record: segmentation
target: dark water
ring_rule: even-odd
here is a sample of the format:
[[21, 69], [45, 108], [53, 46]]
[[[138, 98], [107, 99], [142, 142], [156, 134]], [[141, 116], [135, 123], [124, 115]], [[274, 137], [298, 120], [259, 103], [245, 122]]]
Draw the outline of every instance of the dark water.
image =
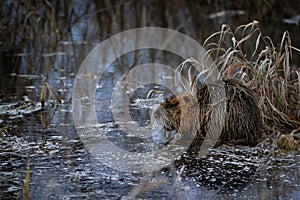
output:
[[[300, 3], [290, 0], [285, 2], [266, 1], [242, 1], [234, 4], [226, 1], [119, 1], [75, 1], [71, 2], [63, 1], [19, 2], [1, 1], [0, 64], [0, 106], [7, 106], [28, 98], [33, 104], [27, 112], [19, 111], [7, 114], [0, 109], [0, 195], [1, 199], [15, 199], [22, 190], [22, 183], [25, 178], [27, 162], [30, 162], [30, 198], [35, 199], [123, 199], [136, 197], [143, 199], [299, 199], [300, 169], [300, 155], [296, 152], [272, 152], [271, 147], [250, 148], [238, 147], [226, 147], [213, 151], [206, 160], [200, 160], [192, 165], [188, 165], [181, 171], [180, 164], [168, 166], [150, 173], [140, 173], [122, 172], [105, 165], [92, 155], [84, 145], [75, 127], [72, 109], [72, 97], [75, 78], [83, 60], [97, 44], [116, 34], [129, 29], [148, 26], [162, 27], [176, 30], [189, 36], [201, 43], [211, 34], [219, 30], [223, 23], [227, 23], [233, 28], [255, 20], [259, 21], [262, 32], [271, 37], [275, 45], [279, 47], [283, 31], [288, 30], [294, 46], [299, 48], [300, 40], [298, 35], [300, 30], [297, 19], [292, 17], [300, 14]], [[121, 130], [122, 124], [115, 120], [111, 108], [111, 100], [118, 100], [122, 103], [129, 104], [132, 121], [142, 127], [150, 125], [149, 109], [153, 102], [143, 101], [152, 86], [141, 84], [137, 91], [129, 91], [133, 94], [130, 102], [123, 102], [121, 93], [116, 99], [112, 99], [112, 92], [118, 81], [126, 72], [136, 66], [149, 63], [162, 63], [176, 68], [184, 58], [163, 51], [147, 49], [130, 52], [112, 63], [106, 70], [97, 85], [95, 95], [98, 126], [114, 144], [129, 151], [144, 152], [152, 151], [154, 147], [149, 144], [149, 138], [136, 138]], [[45, 82], [52, 86], [62, 100], [57, 109], [51, 107], [49, 111], [40, 111], [40, 93]], [[162, 82], [174, 81], [174, 77], [168, 76], [167, 71], [156, 69], [147, 74], [141, 74], [141, 80], [159, 74]], [[44, 113], [50, 123], [48, 128], [44, 129], [41, 120]], [[168, 91], [160, 85], [156, 87]], [[9, 109], [18, 109], [18, 105]], [[126, 93], [128, 87], [123, 87]]]

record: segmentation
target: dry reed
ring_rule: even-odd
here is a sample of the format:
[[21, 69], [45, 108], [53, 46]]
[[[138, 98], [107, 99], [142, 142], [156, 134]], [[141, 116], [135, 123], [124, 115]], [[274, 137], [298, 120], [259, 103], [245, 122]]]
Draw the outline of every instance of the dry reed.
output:
[[299, 63], [294, 63], [295, 55], [299, 56], [300, 50], [292, 46], [288, 31], [284, 33], [279, 48], [274, 45], [270, 37], [263, 35], [261, 30], [257, 21], [254, 21], [248, 24], [239, 26], [236, 30], [232, 30], [228, 25], [224, 25], [220, 32], [215, 33], [204, 42], [204, 46], [210, 56], [214, 58], [215, 64], [220, 72], [220, 76], [224, 78], [234, 77], [239, 79], [256, 93], [262, 118], [262, 126], [265, 135], [271, 138], [279, 133], [283, 133], [289, 135], [298, 135], [300, 131], [300, 70]]

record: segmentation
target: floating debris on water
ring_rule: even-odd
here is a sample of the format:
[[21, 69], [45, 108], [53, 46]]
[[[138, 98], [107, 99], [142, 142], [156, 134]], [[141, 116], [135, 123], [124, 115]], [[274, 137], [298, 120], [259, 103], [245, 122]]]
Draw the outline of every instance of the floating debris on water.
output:
[[39, 104], [34, 104], [33, 102], [29, 101], [18, 101], [20, 102], [8, 103], [7, 103], [0, 105], [0, 117], [3, 119], [14, 119], [18, 118], [23, 117], [23, 115], [29, 114], [41, 110], [41, 105]]

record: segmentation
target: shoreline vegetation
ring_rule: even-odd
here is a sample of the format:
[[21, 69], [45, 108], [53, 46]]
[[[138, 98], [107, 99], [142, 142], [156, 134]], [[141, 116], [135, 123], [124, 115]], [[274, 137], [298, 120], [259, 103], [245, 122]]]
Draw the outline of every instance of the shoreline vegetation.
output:
[[[233, 31], [229, 25], [223, 25], [221, 31], [213, 34], [204, 42], [204, 47], [214, 59], [222, 77], [226, 77], [228, 74], [232, 74], [232, 70], [229, 66], [238, 66], [238, 73], [243, 73], [239, 77], [241, 81], [255, 92], [257, 97], [258, 103], [262, 118], [262, 129], [266, 139], [262, 143], [270, 139], [281, 148], [297, 150], [300, 146], [300, 67], [292, 59], [299, 56], [300, 50], [292, 46], [292, 41], [288, 32], [284, 32], [281, 42], [280, 47], [276, 47], [273, 43], [271, 37], [263, 35], [258, 21], [254, 21], [248, 24], [239, 26]], [[248, 54], [244, 53], [247, 50]]]

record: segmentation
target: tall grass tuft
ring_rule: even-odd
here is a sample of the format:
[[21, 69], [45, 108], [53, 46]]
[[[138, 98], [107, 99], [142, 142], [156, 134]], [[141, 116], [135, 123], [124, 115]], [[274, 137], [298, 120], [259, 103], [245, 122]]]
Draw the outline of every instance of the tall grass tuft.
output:
[[223, 25], [220, 32], [214, 33], [204, 42], [204, 46], [207, 50], [208, 54], [215, 60], [215, 64], [220, 72], [220, 76], [224, 78], [238, 78], [246, 85], [250, 87], [255, 91], [259, 103], [259, 107], [261, 111], [263, 128], [264, 133], [275, 136], [279, 133], [291, 134], [300, 132], [300, 69], [299, 65], [294, 58], [299, 57], [300, 50], [292, 46], [291, 39], [288, 32], [284, 33], [279, 47], [276, 47], [270, 37], [263, 35], [261, 30], [257, 21], [254, 21], [248, 24], [239, 26], [233, 31], [229, 25]]

